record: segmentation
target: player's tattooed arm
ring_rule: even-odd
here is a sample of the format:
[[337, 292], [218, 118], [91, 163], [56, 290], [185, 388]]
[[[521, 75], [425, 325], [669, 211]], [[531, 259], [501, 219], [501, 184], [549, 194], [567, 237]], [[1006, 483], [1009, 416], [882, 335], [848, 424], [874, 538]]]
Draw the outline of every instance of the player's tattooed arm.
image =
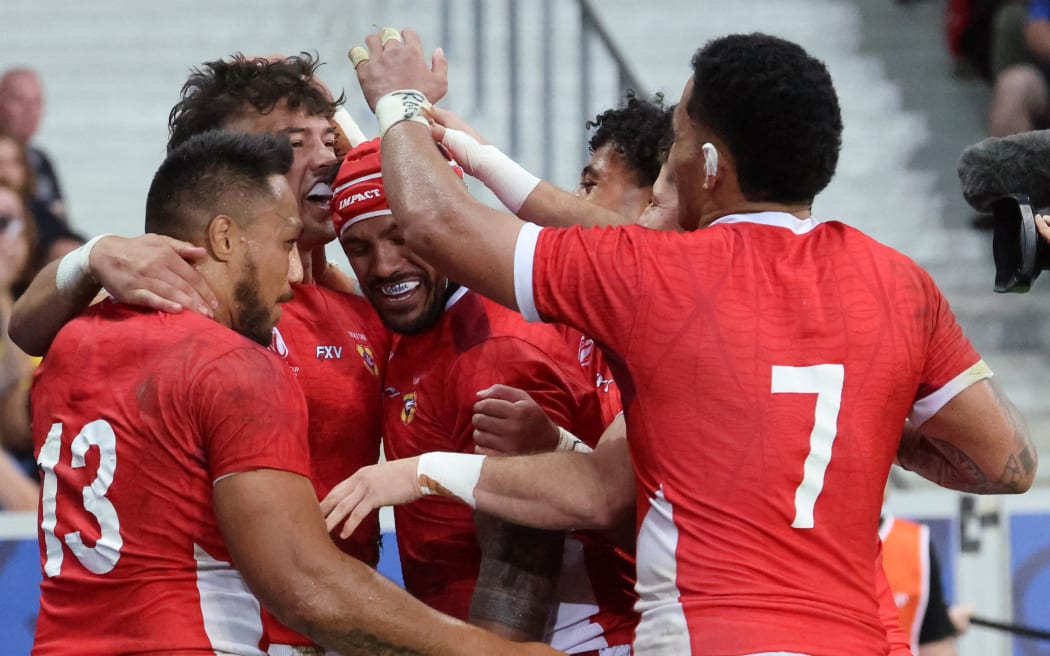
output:
[[560, 574], [565, 535], [561, 532], [529, 528], [499, 520], [484, 513], [475, 513], [475, 526], [482, 557], [470, 611], [470, 622], [515, 641], [543, 640]]
[[[996, 434], [998, 438], [991, 448], [984, 447], [992, 440], [967, 444], [962, 440], [954, 440], [950, 431], [946, 434], [943, 426], [905, 426], [897, 456], [898, 464], [938, 484], [951, 489], [980, 494], [1007, 494], [1024, 492], [1030, 487], [1035, 475], [1038, 459], [1027, 425], [1016, 408], [995, 384], [981, 383], [990, 391], [994, 404], [992, 414], [998, 424]], [[981, 422], [965, 423], [965, 415], [959, 429], [961, 433], [968, 425], [976, 425]], [[931, 430], [939, 434], [930, 434]]]

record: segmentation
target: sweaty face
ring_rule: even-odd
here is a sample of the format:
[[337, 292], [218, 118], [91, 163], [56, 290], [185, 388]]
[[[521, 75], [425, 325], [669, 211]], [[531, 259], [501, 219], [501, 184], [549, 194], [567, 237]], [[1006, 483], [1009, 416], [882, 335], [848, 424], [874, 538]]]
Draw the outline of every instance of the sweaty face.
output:
[[295, 247], [303, 228], [298, 216], [298, 204], [285, 178], [274, 175], [271, 179], [274, 197], [261, 202], [256, 206], [254, 219], [249, 221], [241, 236], [244, 252], [240, 273], [234, 289], [234, 330], [265, 346], [270, 344], [273, 329], [281, 315], [280, 303], [290, 301], [293, 295], [290, 283], [302, 280], [302, 267]]
[[42, 116], [43, 108], [43, 91], [38, 79], [30, 73], [15, 73], [7, 76], [0, 85], [0, 124], [24, 143], [28, 142], [37, 130]]
[[674, 139], [665, 167], [669, 169], [678, 191], [678, 202], [679, 224], [684, 230], [693, 230], [697, 228], [701, 217], [702, 186], [704, 181], [704, 160], [702, 154], [702, 145], [693, 123], [685, 109], [693, 89], [693, 81], [691, 77], [684, 88], [682, 97], [674, 111], [672, 119]]
[[384, 323], [393, 331], [403, 334], [417, 334], [431, 328], [443, 311], [448, 281], [406, 247], [401, 231], [392, 215], [368, 218], [345, 228], [340, 238], [341, 244], [360, 282], [364, 294], [376, 309]]
[[655, 230], [676, 231], [680, 229], [678, 222], [678, 198], [677, 191], [668, 166], [664, 165], [661, 169], [658, 177], [653, 186], [652, 198], [649, 204], [638, 218], [638, 224]]
[[577, 196], [621, 215], [631, 222], [635, 222], [648, 203], [651, 188], [647, 186], [638, 186], [636, 173], [630, 168], [625, 157], [617, 151], [612, 143], [607, 143], [595, 151], [581, 173], [580, 183], [575, 192]]
[[301, 241], [302, 247], [307, 250], [331, 241], [334, 237], [334, 230], [329, 219], [329, 201], [332, 193], [328, 183], [331, 168], [338, 163], [334, 153], [335, 133], [330, 121], [322, 116], [309, 116], [302, 110], [291, 110], [283, 100], [269, 113], [263, 115], [251, 110], [224, 125], [225, 129], [258, 134], [287, 134], [293, 147], [294, 157], [291, 169], [286, 176], [298, 203], [298, 210], [304, 229]]

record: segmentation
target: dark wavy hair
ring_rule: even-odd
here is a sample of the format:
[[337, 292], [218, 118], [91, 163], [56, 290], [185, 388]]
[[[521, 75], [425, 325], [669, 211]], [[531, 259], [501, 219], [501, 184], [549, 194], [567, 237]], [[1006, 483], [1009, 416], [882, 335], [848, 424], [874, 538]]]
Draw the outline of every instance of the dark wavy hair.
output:
[[607, 110], [586, 123], [586, 129], [596, 129], [588, 144], [592, 153], [610, 143], [617, 152], [624, 156], [627, 164], [635, 174], [637, 186], [652, 186], [658, 176], [661, 165], [660, 154], [660, 144], [672, 134], [671, 122], [672, 110], [663, 106], [663, 94], [656, 93], [651, 101], [636, 97], [634, 90], [627, 90], [624, 103], [620, 107]]
[[694, 124], [707, 128], [726, 145], [734, 158], [741, 190], [748, 200], [790, 203], [810, 202], [833, 178], [841, 147], [842, 121], [837, 96], [825, 65], [796, 44], [770, 35], [755, 33], [731, 35], [710, 41], [692, 59], [694, 86], [685, 108]]
[[169, 113], [169, 151], [193, 136], [209, 130], [220, 129], [249, 108], [263, 114], [269, 113], [280, 101], [285, 101], [291, 110], [304, 109], [307, 115], [331, 118], [337, 108], [344, 100], [343, 94], [336, 100], [313, 77], [321, 63], [313, 54], [303, 52], [298, 55], [280, 58], [250, 58], [238, 53], [229, 58], [204, 63], [201, 67], [194, 67], [181, 92], [181, 99]]

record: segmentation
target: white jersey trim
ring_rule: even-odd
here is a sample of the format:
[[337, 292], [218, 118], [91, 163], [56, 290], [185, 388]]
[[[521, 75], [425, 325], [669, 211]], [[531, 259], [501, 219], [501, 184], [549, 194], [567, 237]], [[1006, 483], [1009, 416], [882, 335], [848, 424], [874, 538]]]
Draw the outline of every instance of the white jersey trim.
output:
[[516, 301], [520, 312], [527, 321], [538, 322], [542, 320], [536, 307], [533, 289], [533, 273], [535, 253], [539, 235], [542, 228], [536, 224], [527, 222], [522, 226], [516, 242], [514, 258], [514, 284]]
[[636, 590], [639, 598], [635, 607], [640, 616], [635, 635], [634, 652], [648, 656], [679, 656], [692, 653], [688, 626], [677, 585], [677, 550], [679, 533], [674, 521], [674, 507], [665, 497], [662, 485], [649, 500], [650, 507], [641, 524], [637, 539]]
[[744, 223], [753, 223], [763, 225], [787, 228], [796, 234], [806, 234], [821, 224], [815, 218], [800, 219], [789, 213], [771, 211], [742, 214], [732, 214], [720, 218], [710, 224], [712, 226], [721, 224]]
[[195, 543], [194, 549], [200, 609], [206, 635], [216, 653], [243, 656], [266, 656], [258, 647], [263, 635], [263, 629], [260, 604], [231, 563], [216, 559]]
[[982, 359], [958, 375], [942, 387], [914, 404], [908, 418], [914, 427], [918, 427], [927, 421], [957, 395], [975, 383], [985, 379], [990, 378], [994, 375], [989, 366]]

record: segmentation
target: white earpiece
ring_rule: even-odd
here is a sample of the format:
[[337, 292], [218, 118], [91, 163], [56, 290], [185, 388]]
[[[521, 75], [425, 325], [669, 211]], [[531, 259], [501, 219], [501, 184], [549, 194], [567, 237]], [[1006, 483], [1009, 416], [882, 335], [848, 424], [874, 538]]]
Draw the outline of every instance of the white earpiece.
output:
[[704, 165], [706, 177], [711, 177], [717, 175], [718, 163], [718, 152], [714, 145], [709, 142], [707, 142], [702, 145], [702, 150], [704, 155], [705, 161]]

